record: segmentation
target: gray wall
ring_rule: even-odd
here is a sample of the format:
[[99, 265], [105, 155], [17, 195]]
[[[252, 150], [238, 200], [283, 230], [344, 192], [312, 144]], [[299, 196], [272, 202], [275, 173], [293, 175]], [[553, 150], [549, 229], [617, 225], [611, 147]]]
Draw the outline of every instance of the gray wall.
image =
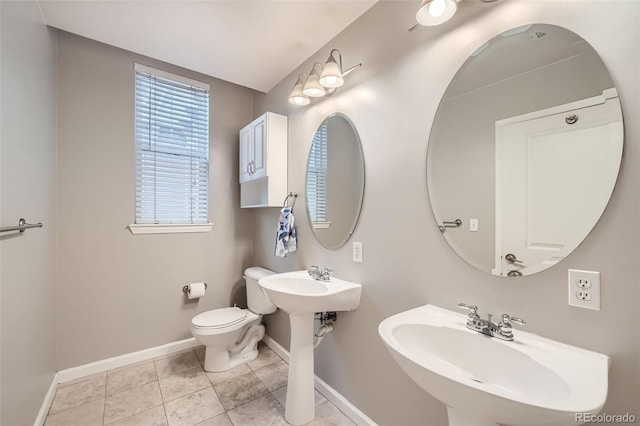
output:
[[[447, 420], [444, 406], [420, 390], [399, 368], [383, 346], [376, 329], [380, 321], [395, 313], [428, 303], [451, 309], [459, 302], [479, 304], [482, 314], [506, 312], [526, 318], [528, 331], [612, 356], [609, 395], [605, 411], [611, 414], [631, 412], [640, 417], [639, 318], [639, 197], [640, 95], [638, 86], [640, 3], [619, 1], [583, 2], [552, 2], [515, 1], [490, 3], [464, 2], [454, 20], [442, 26], [406, 32], [415, 22], [415, 2], [380, 2], [256, 103], [256, 115], [267, 110], [289, 115], [289, 190], [303, 193], [307, 153], [317, 124], [328, 114], [340, 110], [351, 117], [361, 136], [367, 174], [362, 216], [352, 240], [363, 242], [363, 264], [351, 263], [351, 243], [336, 252], [323, 249], [314, 239], [306, 216], [298, 213], [299, 252], [282, 260], [272, 255], [277, 209], [261, 209], [255, 213], [255, 263], [279, 271], [301, 269], [313, 264], [330, 267], [338, 277], [364, 284], [360, 307], [353, 313], [340, 313], [334, 332], [325, 338], [316, 351], [316, 373], [381, 425], [442, 425]], [[625, 117], [625, 154], [616, 190], [604, 215], [584, 243], [559, 264], [536, 275], [510, 280], [482, 273], [459, 259], [445, 242], [433, 219], [426, 189], [426, 154], [430, 127], [442, 94], [459, 67], [478, 46], [507, 28], [539, 21], [563, 26], [582, 36], [598, 51], [611, 72], [619, 92]], [[346, 85], [330, 98], [313, 101], [309, 107], [293, 107], [286, 101], [299, 72], [307, 72], [314, 61], [324, 61], [331, 47], [341, 49], [346, 67], [362, 61], [363, 67], [348, 76]], [[567, 306], [567, 268], [596, 270], [602, 273], [602, 311], [596, 312]], [[279, 312], [267, 317], [267, 333], [288, 348], [289, 328], [287, 315]], [[391, 219], [400, 213], [401, 223]]]
[[56, 165], [55, 104], [55, 33], [44, 25], [36, 3], [32, 1], [4, 1], [0, 3], [1, 25], [1, 91], [2, 95], [0, 161], [0, 226], [14, 226], [22, 216], [30, 222], [43, 222], [45, 227], [20, 233], [0, 234], [0, 282], [1, 390], [0, 425], [25, 425], [33, 422], [55, 374], [55, 334], [54, 293], [56, 217], [55, 213]]
[[[58, 235], [59, 263], [57, 279], [57, 367], [62, 369], [191, 337], [189, 329], [191, 317], [205, 310], [226, 306], [233, 302], [246, 303], [242, 276], [244, 268], [252, 265], [252, 212], [240, 209], [238, 175], [238, 130], [253, 119], [253, 91], [233, 84], [188, 71], [100, 43], [60, 31], [58, 39], [58, 57], [59, 231]], [[146, 235], [131, 235], [127, 227], [134, 219], [134, 61], [211, 84], [210, 219], [215, 224], [211, 233]], [[181, 290], [184, 284], [201, 281], [209, 283], [207, 294], [197, 302], [186, 303]]]

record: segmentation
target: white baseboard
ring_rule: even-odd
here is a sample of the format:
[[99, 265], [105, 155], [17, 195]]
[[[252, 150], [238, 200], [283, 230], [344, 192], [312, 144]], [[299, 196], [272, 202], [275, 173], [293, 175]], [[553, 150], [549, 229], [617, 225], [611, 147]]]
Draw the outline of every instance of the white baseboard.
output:
[[201, 344], [194, 338], [187, 339], [159, 346], [106, 359], [83, 365], [59, 371], [57, 374], [58, 383], [63, 383], [83, 377], [143, 361], [161, 356], [167, 355], [198, 346]]
[[59, 382], [58, 373], [55, 373], [50, 386], [44, 398], [40, 409], [34, 422], [34, 426], [40, 426], [44, 425], [49, 409], [53, 401]]
[[[329, 401], [341, 411], [358, 426], [377, 426], [377, 424], [342, 395], [337, 391], [316, 375], [314, 375], [314, 384], [317, 390]], [[277, 342], [266, 334], [263, 339], [264, 343], [272, 349], [277, 354], [286, 361], [289, 362], [289, 352]]]

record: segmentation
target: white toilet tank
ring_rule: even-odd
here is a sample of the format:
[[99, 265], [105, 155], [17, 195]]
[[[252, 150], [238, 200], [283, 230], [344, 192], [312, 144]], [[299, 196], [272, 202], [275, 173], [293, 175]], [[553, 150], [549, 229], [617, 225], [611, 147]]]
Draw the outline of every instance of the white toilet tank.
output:
[[247, 301], [249, 310], [257, 314], [269, 314], [274, 312], [278, 309], [271, 302], [259, 286], [258, 281], [261, 278], [276, 273], [272, 271], [261, 267], [252, 267], [245, 270]]

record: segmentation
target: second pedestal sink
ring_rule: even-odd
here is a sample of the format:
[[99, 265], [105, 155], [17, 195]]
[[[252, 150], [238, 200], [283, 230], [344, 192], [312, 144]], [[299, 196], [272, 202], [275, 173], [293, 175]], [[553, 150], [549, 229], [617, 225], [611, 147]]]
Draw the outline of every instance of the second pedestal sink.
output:
[[603, 406], [607, 397], [609, 356], [561, 343], [519, 330], [515, 331], [514, 341], [504, 341], [469, 330], [465, 326], [468, 316], [430, 305], [425, 305], [387, 318], [379, 325], [379, 333], [391, 354], [405, 372], [423, 389], [447, 406], [450, 425], [509, 425], [578, 424], [578, 413], [597, 414]]
[[358, 284], [331, 277], [329, 281], [318, 281], [309, 276], [306, 270], [272, 275], [259, 279], [259, 285], [275, 306], [289, 314], [291, 327], [290, 357], [287, 394], [285, 412], [285, 418], [291, 425], [301, 425], [312, 421], [315, 417], [314, 394], [314, 370], [313, 325], [315, 312], [355, 310], [359, 305], [362, 286]]

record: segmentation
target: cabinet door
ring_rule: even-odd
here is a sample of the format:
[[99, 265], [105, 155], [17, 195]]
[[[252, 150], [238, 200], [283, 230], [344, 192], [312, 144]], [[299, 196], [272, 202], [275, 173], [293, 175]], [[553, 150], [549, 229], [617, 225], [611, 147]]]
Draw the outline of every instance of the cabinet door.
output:
[[239, 181], [242, 183], [252, 179], [251, 166], [253, 146], [253, 129], [251, 124], [241, 129], [240, 134], [239, 157]]
[[258, 179], [267, 176], [267, 115], [265, 114], [252, 123], [253, 143], [252, 174], [251, 179]]

